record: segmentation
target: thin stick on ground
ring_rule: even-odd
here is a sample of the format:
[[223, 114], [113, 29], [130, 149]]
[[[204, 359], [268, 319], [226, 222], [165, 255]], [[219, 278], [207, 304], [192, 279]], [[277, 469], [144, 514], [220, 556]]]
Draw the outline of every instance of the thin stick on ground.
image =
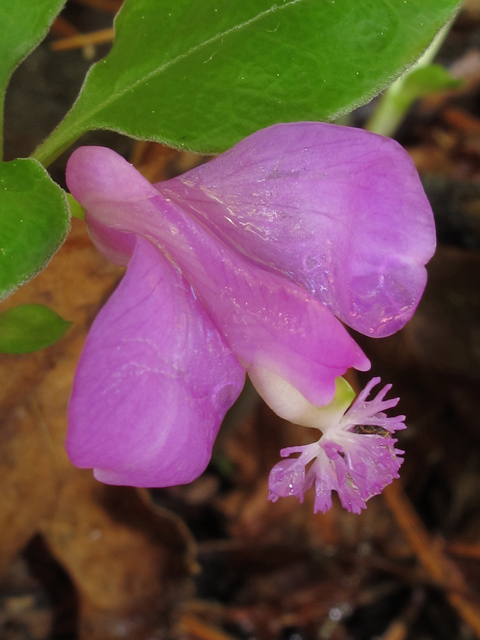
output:
[[457, 612], [476, 634], [480, 639], [480, 606], [467, 595], [468, 588], [464, 578], [455, 563], [446, 557], [432, 539], [399, 482], [395, 482], [384, 489], [383, 494], [384, 498], [397, 523], [414, 551], [420, 563], [432, 578], [444, 587], [447, 599]]
[[106, 29], [100, 30], [84, 34], [79, 34], [57, 40], [51, 43], [51, 49], [55, 51], [69, 50], [72, 49], [81, 48], [87, 45], [92, 45], [108, 43], [113, 41], [115, 33], [113, 28], [108, 28]]
[[234, 638], [230, 635], [213, 626], [202, 621], [196, 617], [189, 614], [185, 614], [181, 617], [180, 624], [180, 628], [198, 640], [234, 640]]

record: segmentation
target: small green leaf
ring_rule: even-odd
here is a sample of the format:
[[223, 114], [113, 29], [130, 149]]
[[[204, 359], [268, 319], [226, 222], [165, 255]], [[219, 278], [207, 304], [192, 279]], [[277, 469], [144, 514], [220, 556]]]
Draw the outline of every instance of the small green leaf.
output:
[[0, 352], [11, 354], [23, 354], [48, 347], [62, 338], [72, 323], [65, 320], [51, 309], [45, 306], [37, 304], [24, 304], [10, 309], [0, 314]]
[[369, 100], [416, 60], [459, 5], [458, 0], [233, 0], [224, 3], [212, 0], [126, 0], [116, 19], [116, 41], [107, 58], [93, 66], [74, 107], [50, 138], [34, 154], [42, 162], [50, 161], [88, 129], [103, 128], [115, 130], [137, 138], [161, 141], [171, 146], [212, 153], [222, 152], [253, 131], [274, 123], [301, 120], [331, 120]]
[[407, 103], [411, 103], [417, 99], [435, 92], [459, 87], [463, 84], [462, 80], [455, 78], [442, 66], [438, 64], [432, 64], [425, 67], [417, 68], [406, 75], [402, 90], [402, 97]]
[[[0, 0], [0, 22], [1, 26], [0, 49], [0, 129], [3, 130], [3, 103], [5, 91], [12, 72], [45, 36], [51, 24], [65, 3], [65, 0]], [[0, 130], [0, 140], [3, 134]]]
[[30, 159], [20, 159], [6, 163], [0, 163], [0, 300], [19, 286], [37, 274], [47, 263], [62, 243], [69, 229], [70, 218], [65, 194], [61, 188], [53, 182], [46, 171], [37, 161]]

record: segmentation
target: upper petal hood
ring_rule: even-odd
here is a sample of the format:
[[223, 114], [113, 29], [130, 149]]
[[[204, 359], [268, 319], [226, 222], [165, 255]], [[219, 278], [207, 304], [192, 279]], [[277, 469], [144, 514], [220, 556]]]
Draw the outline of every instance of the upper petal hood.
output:
[[423, 292], [426, 281], [425, 265], [433, 254], [435, 247], [435, 230], [432, 212], [415, 168], [405, 150], [394, 141], [362, 130], [321, 123], [308, 122], [276, 125], [253, 134], [221, 156], [175, 179], [155, 185], [165, 196], [178, 202], [182, 208], [220, 236], [238, 251], [299, 284], [325, 304], [337, 317], [356, 330], [375, 337], [390, 335], [402, 327], [412, 315]]

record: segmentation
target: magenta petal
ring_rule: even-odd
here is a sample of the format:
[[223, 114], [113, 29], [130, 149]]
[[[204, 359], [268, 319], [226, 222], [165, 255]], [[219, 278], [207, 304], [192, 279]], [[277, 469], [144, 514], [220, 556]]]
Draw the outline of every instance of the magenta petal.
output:
[[[327, 308], [297, 285], [279, 275], [260, 267], [230, 248], [149, 184], [130, 164], [109, 149], [90, 147], [77, 150], [70, 158], [67, 170], [67, 182], [73, 194], [88, 210], [89, 225], [94, 221], [94, 239], [101, 250], [113, 257], [122, 252], [123, 234], [135, 234], [149, 238], [176, 264], [202, 304], [208, 311], [229, 346], [247, 369], [254, 364], [274, 372], [292, 384], [312, 403], [320, 405], [328, 403], [333, 398], [335, 378], [352, 366], [364, 370], [369, 368], [368, 360], [340, 323]], [[123, 193], [126, 184], [130, 184], [135, 197], [119, 202], [118, 193]], [[101, 176], [105, 170], [106, 178], [102, 188]], [[89, 192], [90, 172], [93, 186]], [[143, 187], [144, 199], [140, 198]], [[118, 175], [118, 186], [114, 179]]]
[[244, 369], [223, 341], [209, 317], [181, 275], [149, 241], [139, 237], [128, 270], [122, 282], [97, 317], [90, 332], [77, 370], [69, 410], [68, 453], [73, 463], [79, 467], [94, 468], [96, 477], [106, 483], [139, 486], [166, 486], [190, 482], [204, 470], [210, 459], [212, 446], [225, 413], [240, 393], [244, 380]]
[[365, 334], [378, 337], [392, 334], [404, 325], [414, 312], [426, 283], [425, 266], [436, 248], [433, 215], [414, 166], [406, 152], [395, 141], [362, 130], [321, 123], [306, 122], [276, 125], [253, 134], [216, 159], [175, 179], [156, 185], [167, 198], [175, 199], [181, 207], [240, 252], [302, 285], [349, 326]]

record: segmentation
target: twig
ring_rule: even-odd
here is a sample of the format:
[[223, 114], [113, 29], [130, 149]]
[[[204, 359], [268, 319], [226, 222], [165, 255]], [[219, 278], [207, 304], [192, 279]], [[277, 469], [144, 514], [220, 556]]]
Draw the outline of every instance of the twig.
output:
[[457, 612], [476, 634], [480, 639], [480, 608], [467, 597], [467, 586], [463, 576], [454, 562], [447, 558], [431, 538], [399, 482], [395, 482], [384, 489], [383, 496], [404, 535], [412, 547], [419, 561], [432, 578], [444, 587], [447, 599]]
[[179, 623], [182, 630], [199, 640], [235, 640], [231, 635], [227, 634], [215, 627], [208, 624], [189, 614], [183, 614]]
[[75, 35], [79, 33], [78, 29], [67, 20], [61, 16], [58, 16], [54, 21], [50, 28], [50, 32], [55, 35], [64, 38], [70, 37]]
[[471, 559], [480, 560], [480, 544], [473, 544], [457, 542], [451, 542], [446, 545], [446, 551], [450, 554], [462, 558], [466, 558]]
[[480, 119], [472, 115], [461, 109], [454, 107], [450, 107], [443, 110], [442, 115], [442, 120], [454, 128], [466, 134], [476, 134], [480, 133]]
[[105, 29], [96, 31], [85, 34], [78, 34], [67, 38], [56, 40], [50, 45], [52, 50], [57, 51], [68, 50], [77, 48], [81, 48], [87, 45], [92, 45], [105, 43], [113, 41], [114, 37], [114, 29], [112, 28]]

